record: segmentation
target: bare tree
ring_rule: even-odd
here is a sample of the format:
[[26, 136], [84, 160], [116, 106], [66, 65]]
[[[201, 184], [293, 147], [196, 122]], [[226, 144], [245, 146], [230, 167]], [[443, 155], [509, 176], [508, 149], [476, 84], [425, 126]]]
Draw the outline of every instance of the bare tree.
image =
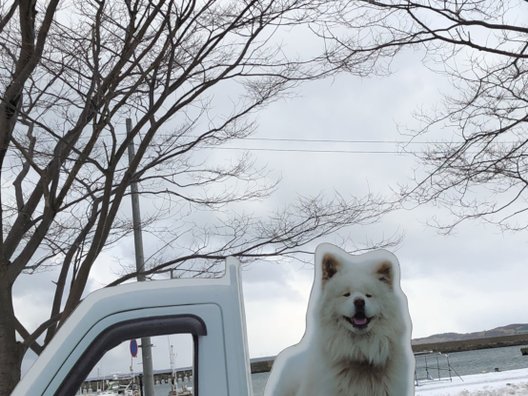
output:
[[[19, 379], [21, 359], [29, 347], [38, 354], [80, 301], [97, 258], [104, 249], [129, 234], [132, 226], [122, 207], [132, 181], [139, 181], [141, 195], [153, 204], [145, 223], [165, 228], [168, 250], [178, 245], [180, 250], [160, 251], [146, 272], [152, 273], [175, 268], [206, 271], [230, 254], [246, 259], [292, 253], [312, 240], [352, 224], [372, 223], [388, 206], [372, 196], [354, 200], [314, 198], [302, 200], [265, 219], [235, 215], [232, 205], [268, 195], [276, 185], [244, 156], [215, 162], [206, 150], [249, 135], [255, 129], [250, 117], [263, 106], [304, 80], [321, 78], [341, 70], [342, 66], [329, 63], [320, 39], [321, 51], [304, 58], [282, 45], [278, 35], [283, 30], [314, 28], [321, 21], [328, 23], [339, 15], [326, 1], [298, 0], [214, 0], [192, 1], [105, 0], [72, 1], [0, 0], [0, 170], [1, 174], [0, 307], [0, 395], [8, 395]], [[27, 328], [13, 306], [13, 285], [22, 273], [37, 273], [50, 265], [59, 267], [48, 319], [36, 328]], [[193, 213], [207, 209], [217, 220], [206, 227]], [[136, 154], [129, 165], [126, 155], [130, 142], [136, 143]], [[132, 131], [125, 130], [125, 118], [133, 119]], [[112, 285], [135, 276], [131, 271]], [[199, 261], [200, 267], [188, 265]]]
[[420, 111], [418, 118], [421, 124], [412, 134], [414, 141], [431, 140], [439, 143], [430, 145], [421, 159], [427, 172], [417, 176], [416, 185], [402, 192], [405, 199], [412, 199], [420, 203], [435, 202], [445, 206], [455, 216], [436, 224], [447, 232], [462, 221], [469, 219], [482, 219], [510, 229], [525, 229], [528, 225], [527, 213], [528, 185], [528, 129], [528, 2], [521, 0], [494, 1], [490, 0], [424, 0], [414, 1], [392, 0], [383, 1], [370, 0], [351, 2], [348, 7], [340, 10], [343, 19], [338, 23], [328, 23], [317, 32], [330, 43], [329, 59], [337, 65], [354, 67], [359, 63], [369, 61], [371, 68], [366, 72], [390, 73], [393, 58], [406, 49], [421, 53], [427, 66], [447, 77], [451, 83], [445, 101], [430, 111]]

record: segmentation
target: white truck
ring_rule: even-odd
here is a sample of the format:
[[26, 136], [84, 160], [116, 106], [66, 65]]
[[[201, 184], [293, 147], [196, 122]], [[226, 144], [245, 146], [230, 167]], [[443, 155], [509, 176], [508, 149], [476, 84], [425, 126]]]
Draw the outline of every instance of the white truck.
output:
[[219, 279], [180, 279], [132, 283], [99, 290], [87, 296], [65, 323], [15, 389], [11, 396], [61, 395], [68, 396], [75, 395], [94, 366], [105, 353], [124, 341], [142, 337], [181, 333], [192, 334], [194, 352], [193, 365], [193, 382], [194, 396], [252, 396], [243, 302], [238, 260], [228, 257], [226, 264], [226, 275]]

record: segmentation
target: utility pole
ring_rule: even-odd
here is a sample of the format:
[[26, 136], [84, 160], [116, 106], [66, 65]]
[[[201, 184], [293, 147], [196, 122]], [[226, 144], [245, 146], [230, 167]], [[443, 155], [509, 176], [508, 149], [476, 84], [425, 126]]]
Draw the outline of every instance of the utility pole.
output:
[[[138, 281], [145, 281], [144, 268], [144, 257], [142, 235], [141, 221], [139, 201], [137, 182], [132, 180], [130, 188], [131, 188], [132, 215], [134, 234], [135, 257], [136, 261], [136, 268], [138, 273], [137, 277]], [[151, 337], [141, 337], [141, 344], [143, 367], [143, 381], [145, 392], [145, 396], [154, 396], [154, 385], [153, 368], [151, 344]], [[135, 151], [133, 138], [128, 146], [129, 166], [135, 156]], [[131, 118], [126, 118], [126, 126], [127, 134], [130, 135], [132, 128]]]

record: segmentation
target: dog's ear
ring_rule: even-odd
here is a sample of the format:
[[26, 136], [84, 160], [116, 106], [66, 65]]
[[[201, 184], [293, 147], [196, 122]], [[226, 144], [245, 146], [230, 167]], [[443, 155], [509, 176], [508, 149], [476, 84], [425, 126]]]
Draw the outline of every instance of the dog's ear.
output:
[[387, 284], [391, 287], [392, 287], [393, 283], [393, 266], [391, 262], [389, 261], [383, 261], [376, 266], [376, 276], [377, 274], [379, 280]]
[[332, 278], [339, 269], [341, 265], [339, 262], [333, 255], [329, 254], [325, 254], [322, 261], [322, 277], [323, 283], [331, 278]]

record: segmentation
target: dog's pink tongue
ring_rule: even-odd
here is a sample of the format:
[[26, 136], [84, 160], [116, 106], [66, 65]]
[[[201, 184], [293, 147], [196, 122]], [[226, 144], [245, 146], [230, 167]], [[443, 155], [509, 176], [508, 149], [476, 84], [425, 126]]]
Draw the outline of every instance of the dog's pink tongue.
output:
[[362, 326], [367, 324], [367, 318], [355, 318], [354, 316], [353, 321], [353, 322], [355, 325]]

